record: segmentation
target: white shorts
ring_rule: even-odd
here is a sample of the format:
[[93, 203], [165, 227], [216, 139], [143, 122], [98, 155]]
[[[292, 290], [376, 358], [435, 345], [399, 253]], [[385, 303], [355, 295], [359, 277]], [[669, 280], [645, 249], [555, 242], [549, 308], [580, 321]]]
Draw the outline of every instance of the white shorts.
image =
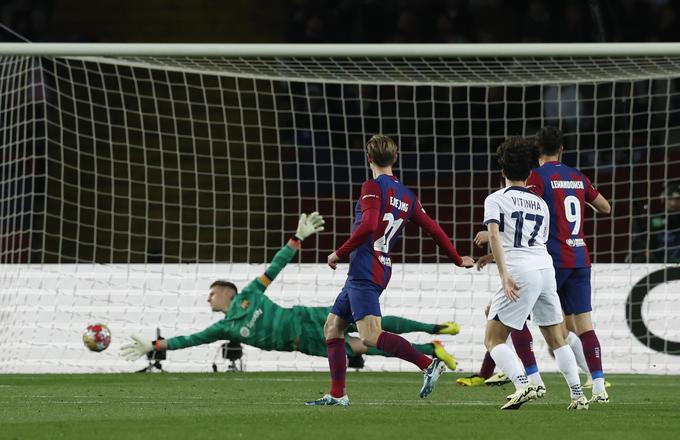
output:
[[524, 272], [516, 275], [510, 274], [519, 287], [519, 299], [513, 303], [506, 297], [501, 286], [492, 299], [488, 319], [492, 320], [497, 316], [501, 323], [514, 329], [522, 329], [530, 314], [533, 322], [539, 326], [548, 326], [562, 323], [563, 316], [559, 298], [556, 287], [555, 273], [553, 268], [542, 269]]

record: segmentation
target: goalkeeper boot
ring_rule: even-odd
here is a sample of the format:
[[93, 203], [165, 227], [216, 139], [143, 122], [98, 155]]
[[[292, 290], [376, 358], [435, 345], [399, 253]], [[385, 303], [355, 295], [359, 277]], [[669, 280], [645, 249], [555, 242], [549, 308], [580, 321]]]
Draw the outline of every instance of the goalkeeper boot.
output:
[[537, 398], [536, 393], [535, 387], [530, 385], [526, 388], [520, 389], [518, 390], [509, 397], [511, 397], [506, 404], [501, 407], [502, 410], [515, 410], [520, 408], [524, 403], [528, 402]]
[[439, 359], [434, 359], [430, 366], [425, 370], [424, 375], [424, 382], [419, 394], [421, 398], [426, 397], [432, 393], [439, 378], [445, 370], [445, 364]]
[[485, 384], [489, 386], [498, 386], [506, 384], [512, 381], [507, 377], [507, 375], [506, 374], [502, 372], [498, 372], [484, 381]]
[[589, 408], [589, 402], [585, 396], [581, 395], [579, 398], [575, 399], [572, 400], [570, 404], [567, 408], [569, 410], [588, 410]]
[[435, 325], [434, 332], [436, 334], [440, 334], [457, 335], [460, 330], [460, 325], [455, 322], [446, 322]]
[[600, 393], [596, 394], [594, 393], [589, 401], [589, 403], [609, 403], [609, 399], [608, 394], [605, 390]]
[[484, 378], [478, 375], [471, 375], [473, 376], [459, 378], [455, 381], [460, 385], [471, 387], [483, 386], [484, 384]]
[[329, 394], [325, 394], [322, 398], [316, 400], [305, 402], [305, 406], [342, 406], [347, 407], [350, 403], [347, 395], [338, 398], [334, 397]]
[[432, 344], [435, 357], [443, 362], [450, 371], [455, 371], [457, 365], [457, 361], [455, 357], [451, 354], [446, 351], [442, 343], [438, 340], [433, 340]]

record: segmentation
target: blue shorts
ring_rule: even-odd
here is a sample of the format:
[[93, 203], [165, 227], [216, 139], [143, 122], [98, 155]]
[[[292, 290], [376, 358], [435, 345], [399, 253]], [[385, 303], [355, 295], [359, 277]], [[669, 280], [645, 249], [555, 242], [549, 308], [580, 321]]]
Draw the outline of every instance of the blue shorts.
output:
[[565, 315], [578, 314], [592, 311], [591, 300], [591, 270], [588, 266], [583, 268], [556, 268], [555, 273], [557, 285], [557, 290], [560, 300], [561, 305]]
[[381, 316], [379, 297], [384, 289], [371, 281], [363, 280], [352, 280], [348, 279], [337, 297], [330, 311], [344, 320], [351, 323], [355, 322], [369, 315]]

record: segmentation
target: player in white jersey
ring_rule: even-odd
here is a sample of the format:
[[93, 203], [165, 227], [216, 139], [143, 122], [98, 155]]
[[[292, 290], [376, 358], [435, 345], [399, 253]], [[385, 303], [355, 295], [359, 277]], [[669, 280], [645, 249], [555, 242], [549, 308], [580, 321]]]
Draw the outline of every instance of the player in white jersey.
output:
[[546, 249], [545, 243], [548, 239], [550, 216], [548, 207], [542, 199], [525, 188], [526, 180], [537, 162], [538, 152], [533, 142], [518, 136], [509, 138], [498, 147], [497, 155], [507, 187], [488, 195], [484, 205], [484, 225], [488, 228], [490, 245], [501, 279], [501, 286], [492, 299], [486, 328], [485, 345], [497, 365], [512, 381], [516, 389], [502, 409], [517, 409], [524, 403], [537, 397], [535, 386], [530, 385], [522, 365], [514, 352], [505, 342], [513, 329], [521, 330], [530, 314], [534, 323], [538, 325], [547, 343], [555, 355], [559, 369], [564, 376], [570, 389], [571, 402], [567, 409], [588, 409], [588, 401], [583, 394], [581, 387], [574, 353], [564, 340], [560, 327], [563, 317], [557, 290], [552, 260]]

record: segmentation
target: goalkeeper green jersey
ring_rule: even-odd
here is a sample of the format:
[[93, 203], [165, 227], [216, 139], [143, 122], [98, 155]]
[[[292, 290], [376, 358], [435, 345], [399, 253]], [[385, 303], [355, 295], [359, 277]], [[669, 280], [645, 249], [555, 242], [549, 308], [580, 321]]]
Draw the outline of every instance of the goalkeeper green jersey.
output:
[[172, 337], [167, 340], [169, 351], [223, 340], [236, 341], [265, 350], [286, 351], [298, 351], [315, 356], [326, 356], [327, 352], [322, 330], [328, 314], [329, 307], [311, 307], [295, 306], [291, 308], [284, 308], [272, 301], [265, 293], [266, 288], [292, 259], [300, 247], [297, 241], [291, 240], [277, 252], [265, 273], [248, 284], [239, 294], [235, 295], [223, 319], [200, 332], [187, 336]]

